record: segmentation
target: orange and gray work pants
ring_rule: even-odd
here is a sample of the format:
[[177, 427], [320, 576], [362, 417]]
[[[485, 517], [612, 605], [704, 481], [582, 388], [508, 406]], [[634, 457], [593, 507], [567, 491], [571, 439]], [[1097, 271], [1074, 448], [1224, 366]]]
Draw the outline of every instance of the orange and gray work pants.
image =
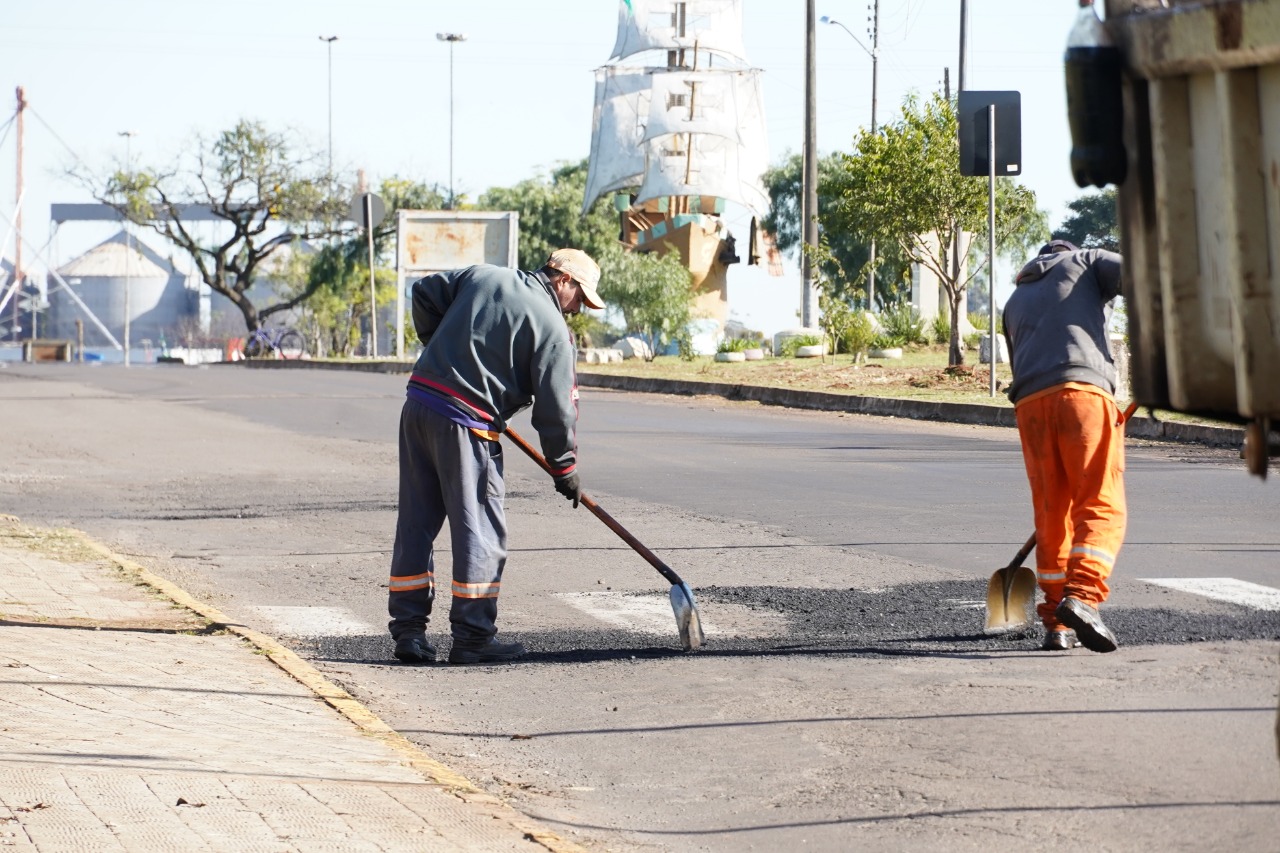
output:
[[1109, 596], [1108, 580], [1124, 538], [1127, 515], [1123, 482], [1124, 460], [1124, 426], [1113, 397], [1095, 386], [1070, 383], [1041, 391], [1017, 402], [1016, 416], [1034, 508], [1038, 583], [1046, 600], [1036, 608], [1047, 630], [1062, 629], [1054, 614], [1063, 597], [1072, 597], [1096, 607]]
[[498, 441], [487, 439], [410, 398], [402, 410], [399, 444], [399, 508], [389, 587], [389, 630], [393, 637], [424, 633], [435, 597], [433, 542], [448, 519], [452, 554], [451, 632], [456, 645], [482, 646], [496, 634], [497, 601], [507, 554], [502, 447]]

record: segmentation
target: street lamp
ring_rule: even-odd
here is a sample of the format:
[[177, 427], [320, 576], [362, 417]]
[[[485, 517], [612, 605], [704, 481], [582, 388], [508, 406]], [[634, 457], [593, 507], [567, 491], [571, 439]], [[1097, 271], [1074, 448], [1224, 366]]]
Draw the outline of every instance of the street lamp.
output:
[[449, 109], [450, 117], [449, 170], [449, 197], [447, 209], [453, 209], [455, 200], [453, 170], [454, 130], [454, 95], [453, 52], [454, 44], [466, 40], [466, 35], [459, 33], [437, 33], [437, 40], [449, 43], [450, 59], [450, 105]]
[[[878, 32], [879, 4], [878, 0], [875, 6], [871, 48], [867, 48], [848, 27], [842, 23], [827, 16], [821, 16], [820, 22], [841, 27], [872, 59], [872, 95], [870, 132], [874, 135], [877, 130], [878, 55]], [[876, 244], [873, 236], [870, 246], [870, 262], [871, 266], [868, 276], [867, 310], [874, 309]]]
[[[131, 275], [132, 257], [131, 233], [127, 218], [124, 223], [126, 242], [124, 306], [123, 345], [124, 364], [127, 368], [131, 363], [131, 357], [130, 353], [131, 345], [130, 337], [131, 321]], [[126, 173], [131, 177], [132, 168], [131, 163], [131, 139], [138, 134], [134, 130], [118, 131], [118, 135], [126, 138]]]
[[319, 40], [327, 42], [328, 62], [328, 177], [332, 180], [333, 170], [333, 127], [332, 118], [333, 114], [332, 107], [332, 45], [334, 41], [338, 40], [338, 36], [327, 36], [320, 35]]

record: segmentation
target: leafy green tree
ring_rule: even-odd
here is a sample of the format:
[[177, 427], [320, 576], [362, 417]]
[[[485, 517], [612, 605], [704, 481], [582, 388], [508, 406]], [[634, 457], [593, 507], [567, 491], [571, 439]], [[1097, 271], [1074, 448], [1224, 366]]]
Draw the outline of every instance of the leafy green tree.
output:
[[1082, 248], [1098, 248], [1120, 252], [1117, 205], [1117, 190], [1112, 186], [1100, 192], [1084, 194], [1067, 204], [1071, 213], [1052, 234], [1052, 239], [1065, 239]]
[[587, 163], [585, 159], [579, 163], [562, 164], [549, 175], [527, 179], [510, 188], [491, 188], [479, 197], [475, 208], [483, 210], [517, 211], [519, 215], [518, 264], [521, 269], [539, 269], [554, 249], [566, 247], [579, 248], [599, 260], [607, 249], [616, 245], [619, 230], [617, 214], [613, 211], [611, 195], [596, 201], [586, 216], [580, 215], [586, 185]]
[[[368, 243], [362, 230], [357, 230], [344, 240], [330, 242], [311, 254], [293, 253], [277, 276], [279, 293], [288, 300], [300, 293], [308, 294], [300, 306], [301, 316], [295, 324], [308, 340], [310, 350], [319, 355], [348, 356], [354, 353], [362, 338], [361, 325], [370, 314]], [[442, 210], [444, 195], [440, 187], [392, 176], [383, 181], [376, 191], [386, 204], [387, 214], [374, 230], [375, 294], [380, 307], [395, 301], [396, 277], [388, 262], [395, 242], [397, 214], [400, 210]]]
[[[958, 122], [953, 104], [937, 92], [925, 101], [911, 95], [904, 104], [900, 119], [883, 127], [877, 134], [861, 133], [855, 138], [855, 153], [841, 155], [841, 168], [828, 185], [837, 198], [826, 231], [838, 229], [874, 236], [880, 244], [896, 245], [906, 257], [930, 270], [939, 280], [948, 296], [950, 329], [949, 364], [963, 364], [964, 353], [960, 338], [959, 309], [965, 289], [975, 272], [971, 265], [966, 273], [956, 269], [952, 259], [958, 229], [981, 234], [987, 218], [987, 180], [960, 176]], [[1006, 179], [999, 179], [1001, 203], [997, 205], [996, 248], [1007, 246], [1014, 230], [1035, 208], [1035, 193]]]
[[625, 251], [616, 245], [607, 249], [600, 257], [602, 271], [601, 295], [609, 307], [621, 313], [626, 331], [643, 336], [650, 344], [651, 359], [663, 341], [687, 341], [689, 324], [693, 318], [692, 305], [694, 296], [691, 276], [676, 254], [663, 255]]
[[[843, 160], [838, 152], [819, 159], [818, 218], [822, 247], [813, 257], [828, 300], [850, 304], [866, 298], [867, 266], [870, 260], [870, 240], [862, 234], [845, 228], [831, 228], [832, 213], [839, 200], [833, 192], [831, 183], [841, 170]], [[791, 155], [780, 165], [770, 168], [762, 178], [770, 199], [770, 208], [762, 221], [763, 228], [773, 234], [780, 252], [794, 256], [801, 250], [803, 239], [802, 227], [803, 159], [800, 155]], [[910, 278], [909, 260], [893, 244], [877, 247], [876, 295], [891, 302]]]
[[[272, 132], [259, 122], [243, 120], [211, 139], [199, 138], [167, 168], [119, 169], [104, 180], [85, 173], [78, 176], [92, 190], [96, 198], [136, 224], [156, 232], [190, 255], [203, 282], [238, 307], [250, 332], [257, 330], [270, 315], [291, 310], [308, 298], [311, 292], [306, 287], [271, 305], [258, 305], [247, 294], [275, 252], [289, 243], [336, 236], [351, 230], [345, 219], [349, 189], [333, 182], [324, 169], [323, 157], [314, 152], [298, 152], [295, 140], [287, 134]], [[221, 221], [214, 236], [204, 237], [191, 217], [192, 207], [207, 208]]]
[[[1010, 181], [998, 181], [996, 196], [997, 210], [1009, 204], [1012, 208], [1009, 230], [1002, 239], [998, 227], [997, 255], [1018, 264], [1036, 254], [1037, 250], [1046, 240], [1049, 230], [1047, 213], [1033, 206], [1029, 207], [1010, 200], [1009, 196], [1018, 186]], [[980, 312], [989, 319], [976, 328], [987, 329], [989, 325], [990, 276], [986, 258], [988, 243], [988, 223], [985, 218], [981, 230], [973, 235], [968, 249], [967, 264], [972, 273], [969, 289], [969, 313]]]

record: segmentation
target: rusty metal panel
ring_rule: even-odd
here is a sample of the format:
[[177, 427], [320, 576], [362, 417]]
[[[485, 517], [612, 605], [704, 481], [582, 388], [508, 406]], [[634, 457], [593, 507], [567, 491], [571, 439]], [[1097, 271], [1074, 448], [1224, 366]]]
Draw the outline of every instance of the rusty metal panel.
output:
[[396, 359], [404, 358], [405, 352], [405, 302], [407, 286], [415, 280], [432, 273], [484, 263], [512, 267], [518, 264], [518, 213], [511, 211], [437, 211], [403, 210], [398, 212], [397, 231]]
[[1172, 2], [1170, 8], [1150, 8], [1150, 2], [1108, 2], [1108, 26], [1127, 57], [1125, 141], [1130, 147], [1130, 178], [1119, 190], [1126, 259], [1126, 293], [1136, 328], [1131, 330], [1135, 396], [1144, 403], [1188, 411], [1255, 419], [1260, 427], [1280, 417], [1280, 0], [1228, 0], [1224, 2]]
[[448, 211], [407, 211], [400, 211], [397, 227], [397, 265], [405, 271], [423, 274], [484, 263], [514, 267], [517, 262], [518, 212]]

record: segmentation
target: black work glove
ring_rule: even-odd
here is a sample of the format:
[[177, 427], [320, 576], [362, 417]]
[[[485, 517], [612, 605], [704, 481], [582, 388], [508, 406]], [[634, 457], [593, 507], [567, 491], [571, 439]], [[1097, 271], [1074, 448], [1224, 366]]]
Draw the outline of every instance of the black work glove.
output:
[[582, 491], [579, 477], [576, 472], [564, 476], [555, 478], [554, 482], [556, 490], [567, 499], [573, 501], [573, 508], [577, 508], [582, 498]]

